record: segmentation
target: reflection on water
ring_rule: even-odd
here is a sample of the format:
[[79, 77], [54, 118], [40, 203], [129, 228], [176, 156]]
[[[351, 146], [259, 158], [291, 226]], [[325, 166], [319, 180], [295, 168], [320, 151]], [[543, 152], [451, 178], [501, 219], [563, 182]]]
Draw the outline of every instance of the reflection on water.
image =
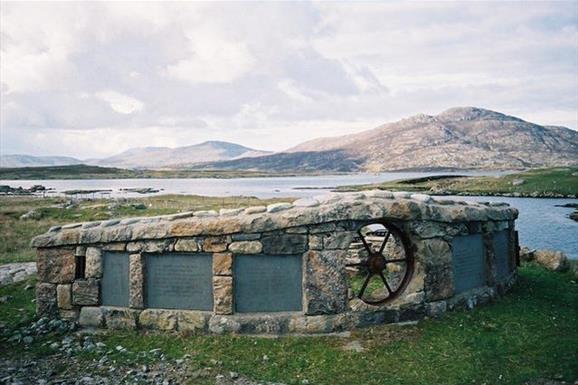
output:
[[[442, 174], [440, 173], [382, 173], [378, 174], [331, 175], [325, 176], [258, 178], [217, 179], [206, 178], [192, 179], [129, 179], [107, 180], [32, 180], [0, 181], [0, 185], [21, 186], [27, 188], [38, 183], [59, 192], [76, 189], [113, 189], [111, 196], [133, 197], [141, 194], [119, 191], [124, 188], [144, 188], [149, 187], [161, 190], [158, 194], [192, 194], [216, 196], [244, 195], [263, 198], [274, 197], [304, 197], [320, 194], [335, 186], [356, 184], [375, 183], [396, 179], [413, 178]], [[578, 203], [578, 199], [543, 199], [492, 197], [451, 197], [459, 200], [504, 201], [519, 209], [520, 215], [517, 224], [521, 244], [533, 248], [549, 248], [562, 250], [572, 258], [578, 258], [578, 223], [566, 217], [573, 209], [555, 206], [567, 203]], [[304, 187], [307, 189], [294, 189], [297, 187]]]

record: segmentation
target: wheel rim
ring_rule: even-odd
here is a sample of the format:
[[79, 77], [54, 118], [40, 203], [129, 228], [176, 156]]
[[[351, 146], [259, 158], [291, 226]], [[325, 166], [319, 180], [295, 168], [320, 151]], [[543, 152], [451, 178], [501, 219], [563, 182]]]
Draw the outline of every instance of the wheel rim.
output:
[[[391, 301], [398, 297], [406, 288], [413, 274], [413, 268], [414, 262], [408, 240], [402, 232], [395, 226], [389, 223], [383, 222], [376, 222], [369, 225], [382, 225], [387, 231], [378, 251], [375, 251], [368, 242], [361, 231], [363, 227], [358, 230], [359, 236], [368, 255], [366, 259], [360, 262], [354, 263], [347, 263], [346, 266], [360, 268], [366, 271], [362, 286], [355, 296], [367, 304], [374, 305], [380, 305]], [[376, 298], [369, 298], [366, 294], [367, 289], [370, 282], [375, 277], [379, 277], [382, 286], [386, 295]], [[396, 286], [392, 285], [388, 278], [388, 272], [386, 272], [390, 264], [401, 264], [405, 265], [405, 269]], [[387, 246], [392, 238], [398, 240], [399, 244], [403, 251], [403, 258], [387, 258], [391, 256], [387, 251]]]

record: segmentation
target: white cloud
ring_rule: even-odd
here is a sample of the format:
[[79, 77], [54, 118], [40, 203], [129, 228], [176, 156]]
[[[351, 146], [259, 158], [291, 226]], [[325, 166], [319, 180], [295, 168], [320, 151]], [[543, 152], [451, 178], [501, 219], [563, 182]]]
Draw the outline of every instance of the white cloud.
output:
[[102, 91], [95, 94], [95, 97], [102, 100], [110, 105], [110, 108], [119, 113], [126, 114], [131, 114], [135, 112], [139, 111], [143, 109], [144, 105], [141, 101], [132, 97], [113, 91]]
[[574, 2], [495, 3], [413, 2], [135, 2], [2, 3], [0, 41], [0, 151], [104, 156], [135, 145], [182, 145], [212, 139], [230, 140], [254, 147], [280, 150], [314, 137], [353, 132], [417, 113], [436, 113], [456, 105], [478, 105], [544, 124], [563, 124], [577, 129], [578, 16]]
[[213, 30], [206, 28], [196, 28], [187, 32], [190, 46], [188, 56], [174, 64], [167, 65], [166, 74], [171, 77], [193, 83], [230, 83], [250, 71], [256, 62], [245, 44], [225, 39]]

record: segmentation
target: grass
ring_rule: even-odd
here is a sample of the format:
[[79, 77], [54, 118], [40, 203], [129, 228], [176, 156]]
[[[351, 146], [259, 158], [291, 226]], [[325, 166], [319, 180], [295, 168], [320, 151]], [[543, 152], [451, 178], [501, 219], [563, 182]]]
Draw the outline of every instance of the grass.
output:
[[[243, 207], [268, 204], [281, 201], [287, 201], [287, 198], [263, 199], [252, 197], [209, 197], [190, 195], [166, 195], [129, 199], [117, 201], [104, 199], [79, 201], [77, 205], [69, 208], [62, 208], [68, 201], [63, 198], [43, 198], [27, 196], [12, 197], [8, 196], [0, 196], [0, 264], [15, 262], [33, 261], [35, 257], [34, 250], [28, 247], [32, 238], [47, 231], [52, 226], [67, 223], [139, 216], [151, 216], [175, 213], [185, 211], [206, 210], [224, 208]], [[34, 219], [20, 220], [20, 216], [33, 209], [37, 210], [41, 214], [41, 219]], [[142, 203], [147, 207], [141, 210], [134, 205]]]
[[[337, 187], [339, 191], [357, 191], [373, 189], [401, 190], [408, 191], [443, 192], [450, 195], [464, 192], [481, 195], [515, 193], [529, 196], [533, 194], [544, 195], [550, 194], [573, 195], [578, 196], [578, 168], [559, 168], [537, 169], [500, 176], [469, 176], [459, 177], [451, 176], [389, 181], [384, 183]], [[522, 184], [514, 185], [514, 180], [523, 180]]]
[[[133, 332], [106, 332], [98, 338], [110, 346], [121, 345], [135, 354], [114, 353], [110, 358], [129, 365], [148, 363], [135, 352], [160, 348], [169, 359], [178, 359], [189, 353], [192, 367], [214, 366], [215, 361], [222, 362], [219, 369], [224, 372], [233, 371], [260, 381], [274, 381], [289, 384], [301, 384], [304, 378], [312, 384], [328, 385], [449, 384], [520, 384], [529, 380], [541, 378], [555, 378], [572, 381], [578, 378], [577, 352], [578, 340], [577, 323], [578, 285], [571, 273], [554, 273], [532, 264], [519, 268], [520, 278], [511, 293], [497, 301], [473, 310], [447, 313], [438, 319], [425, 320], [414, 326], [383, 325], [354, 331], [350, 338], [322, 337], [297, 337], [263, 338], [239, 336], [191, 336], [172, 334]], [[19, 300], [0, 306], [0, 317], [5, 317], [23, 306], [27, 315], [32, 316], [31, 307], [24, 304], [32, 298], [31, 292], [14, 285], [8, 288], [0, 288], [0, 296], [11, 292]], [[345, 351], [342, 346], [353, 340], [360, 342], [366, 349], [362, 352]], [[24, 354], [20, 346], [8, 346], [3, 355], [11, 356]], [[25, 353], [37, 358], [47, 353], [39, 344]], [[98, 360], [100, 355], [85, 352], [78, 360]]]
[[83, 165], [70, 165], [68, 166], [28, 167], [10, 168], [0, 168], [0, 180], [34, 180], [57, 179], [120, 179], [143, 178], [227, 178], [260, 177], [290, 176], [301, 175], [315, 175], [316, 173], [275, 172], [240, 170], [198, 170], [178, 169], [156, 170], [134, 170], [118, 168]]

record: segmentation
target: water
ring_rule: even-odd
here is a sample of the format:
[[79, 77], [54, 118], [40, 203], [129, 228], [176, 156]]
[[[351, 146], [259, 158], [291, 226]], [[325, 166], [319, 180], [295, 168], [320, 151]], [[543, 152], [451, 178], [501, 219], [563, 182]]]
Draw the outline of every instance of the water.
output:
[[578, 199], [515, 198], [503, 197], [467, 197], [455, 196], [449, 198], [460, 200], [489, 201], [497, 201], [506, 202], [519, 210], [519, 217], [516, 222], [516, 226], [519, 233], [519, 241], [522, 246], [527, 246], [533, 249], [552, 249], [564, 251], [570, 259], [578, 259], [578, 223], [567, 216], [575, 209], [556, 206], [568, 203], [578, 204]]
[[[221, 179], [211, 178], [179, 179], [109, 179], [63, 180], [0, 180], [0, 185], [28, 188], [37, 184], [54, 189], [51, 195], [61, 195], [62, 191], [73, 190], [93, 190], [108, 189], [113, 190], [108, 194], [96, 193], [95, 197], [107, 196], [116, 197], [134, 197], [143, 195], [133, 192], [119, 191], [123, 188], [151, 188], [163, 190], [155, 194], [191, 194], [213, 196], [229, 196], [234, 195], [255, 196], [261, 198], [284, 197], [305, 197], [321, 193], [320, 189], [330, 189], [335, 186], [383, 182], [398, 179], [415, 178], [443, 174], [441, 173], [402, 172], [398, 173], [388, 173], [311, 176]], [[474, 175], [474, 173], [452, 173], [448, 172], [443, 175]], [[303, 186], [307, 189], [294, 189]]]
[[[52, 195], [62, 195], [61, 191], [77, 189], [87, 190], [104, 189], [112, 189], [110, 194], [96, 194], [93, 196], [131, 197], [143, 195], [137, 193], [121, 192], [120, 188], [144, 188], [148, 187], [163, 190], [155, 194], [193, 194], [213, 196], [225, 196], [236, 195], [255, 196], [260, 198], [283, 197], [305, 197], [320, 194], [336, 186], [382, 182], [390, 180], [438, 175], [441, 173], [381, 173], [375, 174], [333, 175], [323, 176], [225, 179], [202, 178], [196, 179], [128, 179], [106, 180], [1, 180], [0, 185], [21, 186], [26, 188], [38, 184], [55, 189]], [[578, 203], [578, 199], [550, 199], [487, 197], [451, 197], [458, 200], [504, 201], [519, 209], [520, 215], [517, 224], [521, 244], [533, 248], [547, 248], [561, 250], [574, 259], [578, 259], [578, 222], [569, 219], [568, 215], [574, 209], [555, 207], [566, 203]]]

